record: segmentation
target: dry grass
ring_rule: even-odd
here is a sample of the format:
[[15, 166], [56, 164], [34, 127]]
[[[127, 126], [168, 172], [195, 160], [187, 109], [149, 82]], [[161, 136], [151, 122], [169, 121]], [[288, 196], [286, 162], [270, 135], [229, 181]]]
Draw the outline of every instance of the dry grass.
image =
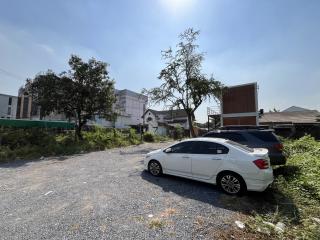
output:
[[152, 229], [157, 229], [162, 228], [164, 227], [166, 223], [165, 221], [158, 218], [155, 218], [149, 221], [149, 228]]
[[172, 215], [176, 214], [177, 210], [173, 208], [168, 208], [164, 210], [160, 215], [162, 217], [168, 217]]

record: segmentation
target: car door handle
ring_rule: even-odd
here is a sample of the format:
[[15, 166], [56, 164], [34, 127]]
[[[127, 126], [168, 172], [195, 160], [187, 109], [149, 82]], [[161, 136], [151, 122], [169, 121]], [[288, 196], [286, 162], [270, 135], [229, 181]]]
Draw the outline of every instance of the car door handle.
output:
[[188, 156], [183, 156], [183, 158], [191, 158]]
[[212, 160], [223, 160], [220, 158], [212, 158]]

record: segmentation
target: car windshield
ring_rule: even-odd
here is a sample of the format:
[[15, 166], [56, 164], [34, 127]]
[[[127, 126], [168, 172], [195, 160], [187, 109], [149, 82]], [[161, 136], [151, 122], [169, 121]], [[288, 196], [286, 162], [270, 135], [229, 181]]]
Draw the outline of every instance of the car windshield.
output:
[[254, 151], [253, 149], [238, 143], [230, 140], [226, 141], [226, 142], [233, 146], [237, 148], [239, 148], [247, 152], [254, 152]]

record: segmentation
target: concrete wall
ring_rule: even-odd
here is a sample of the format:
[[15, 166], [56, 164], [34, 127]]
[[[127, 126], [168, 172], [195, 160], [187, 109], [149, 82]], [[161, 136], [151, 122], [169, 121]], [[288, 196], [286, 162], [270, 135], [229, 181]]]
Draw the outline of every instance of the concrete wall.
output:
[[115, 105], [116, 106], [116, 110], [120, 111], [121, 115], [129, 116], [130, 120], [129, 126], [130, 125], [136, 125], [141, 124], [143, 123], [142, 116], [145, 111], [147, 103], [147, 97], [138, 93], [128, 90], [124, 89], [126, 90], [117, 90], [116, 93], [117, 101]]
[[[130, 128], [130, 124], [131, 122], [129, 117], [125, 116], [118, 116], [116, 121], [115, 123], [115, 127], [121, 129], [126, 128]], [[87, 123], [91, 124], [95, 124], [103, 127], [110, 128], [114, 127], [112, 122], [107, 120], [103, 118], [99, 118], [97, 117], [95, 121], [90, 121]]]
[[[15, 119], [16, 117], [17, 105], [18, 97], [9, 95], [1, 94], [0, 95], [0, 118], [6, 118]], [[9, 106], [9, 100], [11, 97], [11, 103]]]
[[[166, 119], [165, 120], [165, 116], [160, 114], [156, 116], [153, 112], [149, 111], [148, 110], [144, 116], [144, 124], [147, 125], [147, 130], [156, 134], [163, 135], [165, 135], [164, 136], [168, 134], [168, 127], [160, 124], [158, 123], [166, 123], [171, 126], [173, 127], [177, 125], [177, 124], [181, 125], [181, 127], [185, 129], [189, 129], [188, 121], [186, 117], [182, 118]], [[183, 120], [186, 122], [181, 122], [178, 120]]]
[[144, 116], [144, 122], [148, 127], [147, 126], [147, 131], [155, 133], [158, 127], [158, 120], [156, 116], [150, 111], [148, 111]]

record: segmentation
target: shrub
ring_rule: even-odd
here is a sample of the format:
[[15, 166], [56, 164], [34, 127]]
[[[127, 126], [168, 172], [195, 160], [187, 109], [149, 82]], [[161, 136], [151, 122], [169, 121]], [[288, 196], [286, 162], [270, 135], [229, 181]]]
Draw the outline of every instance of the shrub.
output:
[[264, 221], [268, 221], [274, 223], [281, 221], [288, 225], [282, 239], [316, 239], [320, 234], [320, 225], [313, 220], [320, 216], [320, 143], [310, 136], [305, 136], [297, 140], [284, 140], [285, 151], [288, 156], [287, 165], [279, 167], [274, 169], [275, 180], [272, 186], [273, 204], [277, 206], [278, 214], [276, 220], [273, 213], [257, 215], [255, 219], [260, 218]]
[[155, 142], [155, 135], [154, 134], [150, 132], [145, 132], [143, 137], [144, 141], [149, 142]]
[[139, 144], [141, 141], [140, 135], [137, 134], [135, 130], [131, 128], [129, 131], [129, 140], [131, 144]]
[[[127, 146], [131, 144], [138, 144], [141, 142], [139, 133], [138, 135], [134, 129], [131, 129], [120, 131], [116, 129], [107, 129], [96, 126], [92, 126], [89, 131], [83, 131], [83, 140], [75, 140], [73, 131], [64, 132], [59, 134], [42, 129], [35, 128], [29, 129], [0, 128], [0, 161], [9, 161], [17, 158], [26, 159], [32, 159], [44, 156], [64, 155], [78, 153], [85, 151], [103, 150], [109, 148]], [[156, 136], [151, 133], [146, 133], [144, 137], [146, 141], [154, 142], [157, 137], [158, 140], [162, 138]]]
[[289, 169], [298, 169], [294, 172], [288, 170], [284, 176], [294, 187], [299, 189], [299, 191], [307, 197], [316, 198], [320, 200], [320, 143], [310, 136], [305, 136], [297, 140], [285, 142], [285, 150], [289, 158], [286, 166], [283, 166], [284, 170]]
[[0, 146], [0, 162], [6, 162], [8, 161], [16, 158], [16, 156], [15, 152], [10, 149], [9, 147], [5, 146]]
[[183, 138], [184, 134], [184, 130], [180, 124], [176, 124], [174, 130], [174, 138], [177, 139], [181, 140]]

